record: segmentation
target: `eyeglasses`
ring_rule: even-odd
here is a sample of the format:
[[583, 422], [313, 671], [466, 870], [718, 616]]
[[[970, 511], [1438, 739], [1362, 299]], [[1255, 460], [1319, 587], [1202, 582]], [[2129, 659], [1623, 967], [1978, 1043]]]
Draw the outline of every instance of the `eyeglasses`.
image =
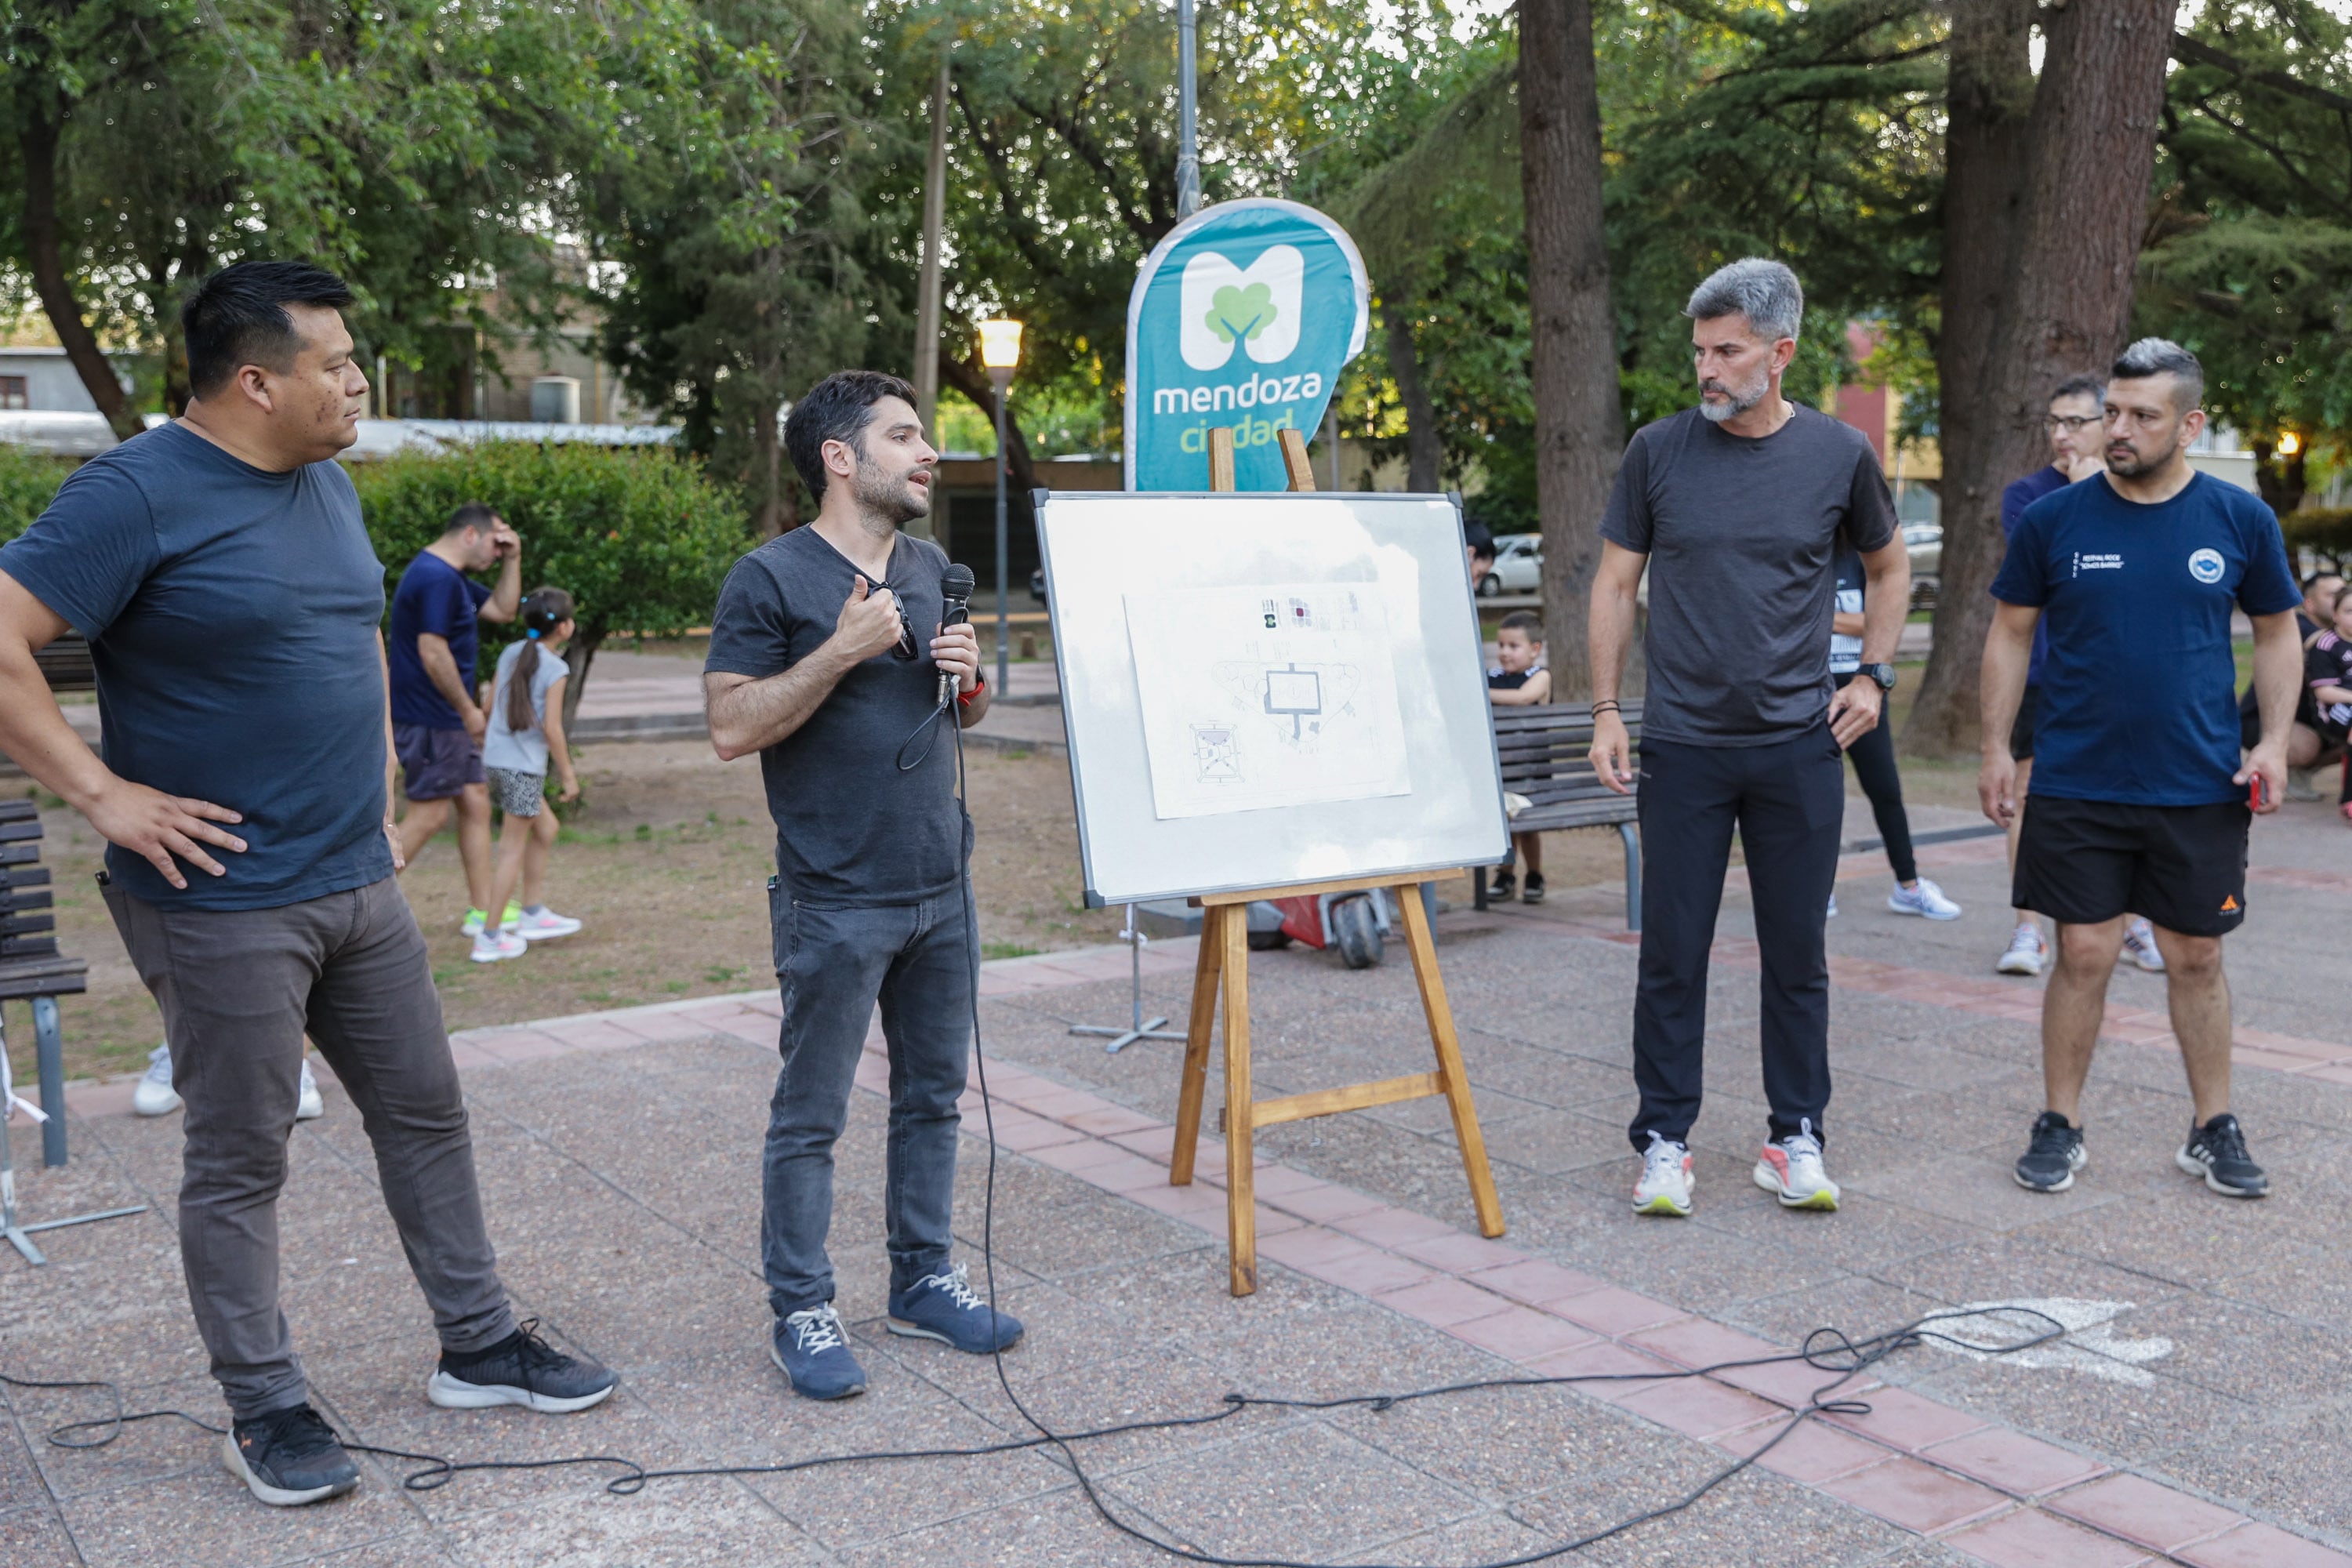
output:
[[901, 661], [915, 661], [920, 655], [912, 623], [907, 612], [904, 595], [886, 584], [885, 588], [893, 594], [901, 626], [901, 637], [892, 649], [893, 657]]
[[2046, 416], [2042, 422], [2045, 430], [2053, 433], [2062, 429], [2069, 435], [2076, 434], [2087, 426], [2102, 425], [2104, 419], [2099, 416]]

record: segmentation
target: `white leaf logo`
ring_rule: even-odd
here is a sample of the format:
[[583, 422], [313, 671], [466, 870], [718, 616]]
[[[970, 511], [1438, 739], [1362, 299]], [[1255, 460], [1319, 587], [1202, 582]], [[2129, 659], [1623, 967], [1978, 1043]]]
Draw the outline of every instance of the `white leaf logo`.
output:
[[1237, 344], [1244, 345], [1251, 361], [1260, 364], [1278, 363], [1293, 353], [1299, 338], [1305, 257], [1295, 246], [1272, 246], [1246, 268], [1237, 268], [1221, 253], [1202, 252], [1187, 262], [1181, 284], [1180, 347], [1183, 363], [1195, 371], [1220, 370], [1229, 362]]

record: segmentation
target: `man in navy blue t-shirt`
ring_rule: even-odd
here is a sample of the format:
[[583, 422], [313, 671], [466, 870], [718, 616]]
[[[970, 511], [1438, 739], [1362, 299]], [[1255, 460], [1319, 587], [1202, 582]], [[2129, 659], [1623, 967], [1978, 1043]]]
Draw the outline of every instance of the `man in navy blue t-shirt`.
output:
[[[446, 823], [454, 801], [457, 814], [459, 847], [471, 905], [461, 928], [470, 936], [481, 931], [491, 877], [490, 813], [481, 750], [488, 720], [477, 699], [478, 621], [511, 622], [520, 605], [521, 542], [490, 506], [472, 501], [456, 509], [442, 537], [418, 554], [404, 573], [392, 598], [387, 649], [394, 742], [410, 807], [400, 827], [404, 856], [413, 859]], [[486, 589], [466, 574], [501, 567], [496, 589]], [[518, 941], [500, 945], [501, 957], [520, 952]]]
[[[583, 1409], [610, 1394], [611, 1373], [552, 1350], [514, 1320], [484, 1226], [464, 1103], [422, 935], [394, 880], [382, 639], [383, 579], [351, 480], [332, 458], [353, 441], [368, 387], [340, 312], [352, 298], [334, 275], [299, 263], [246, 262], [205, 279], [182, 311], [192, 397], [182, 418], [137, 436], [76, 470], [29, 531], [0, 551], [0, 749], [88, 818], [108, 843], [104, 898], [131, 959], [163, 1012], [174, 1087], [185, 1106], [179, 1247], [194, 1316], [233, 1418], [221, 1460], [264, 1503], [312, 1503], [356, 1488], [358, 1468], [313, 1406], [279, 1302], [278, 1214], [307, 1031], [359, 1111], [405, 1255], [433, 1312], [443, 1352], [427, 1396], [440, 1405]], [[79, 741], [44, 683], [34, 653], [70, 629], [88, 637], [97, 674], [104, 759]]]
[[[2046, 1107], [2015, 1170], [2018, 1182], [2035, 1191], [2064, 1190], [2085, 1163], [2079, 1108], [2128, 910], [2147, 917], [2167, 965], [2170, 1008], [2194, 1102], [2194, 1123], [2176, 1163], [2226, 1196], [2262, 1196], [2268, 1184], [2229, 1108], [2231, 1026], [2221, 939], [2243, 921], [2249, 811], [2273, 811], [2284, 783], [2286, 738], [2302, 665], [2294, 612], [2300, 600], [2275, 518], [2256, 497], [2191, 469], [2184, 449], [2203, 429], [2201, 366], [2186, 349], [2153, 337], [2133, 343], [2113, 367], [2104, 403], [2107, 472], [2038, 500], [2021, 518], [1991, 591], [2000, 603], [1983, 658], [1981, 800], [1988, 816], [2005, 826], [2018, 811], [2015, 763], [2005, 742], [2023, 689], [2037, 626], [2049, 626], [2031, 796], [2024, 808], [2012, 902], [2059, 922], [2058, 961], [2042, 1005]], [[2252, 620], [2261, 738], [2242, 763], [2230, 625], [2239, 607]], [[2154, 701], [2117, 701], [2112, 685], [2119, 668]]]

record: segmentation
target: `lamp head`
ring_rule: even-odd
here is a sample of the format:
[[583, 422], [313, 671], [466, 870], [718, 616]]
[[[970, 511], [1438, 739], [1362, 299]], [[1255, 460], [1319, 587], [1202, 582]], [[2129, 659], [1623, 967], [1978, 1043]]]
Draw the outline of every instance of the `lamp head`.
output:
[[1018, 366], [1024, 325], [1018, 321], [1000, 318], [981, 321], [979, 327], [982, 364], [991, 371], [1010, 372]]
[[2283, 431], [2278, 437], [2275, 449], [2280, 456], [2291, 458], [2301, 452], [2302, 443], [2299, 434], [2294, 431]]

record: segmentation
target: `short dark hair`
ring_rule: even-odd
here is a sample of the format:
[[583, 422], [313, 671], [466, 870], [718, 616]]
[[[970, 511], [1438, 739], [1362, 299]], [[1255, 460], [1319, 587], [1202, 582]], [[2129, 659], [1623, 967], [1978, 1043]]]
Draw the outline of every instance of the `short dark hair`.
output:
[[845, 441], [864, 458], [863, 435], [873, 407], [886, 397], [899, 397], [913, 405], [916, 391], [907, 381], [886, 373], [847, 369], [826, 376], [793, 405], [785, 424], [784, 442], [790, 460], [814, 498], [822, 503], [829, 477], [821, 453], [828, 441]]
[[1492, 561], [1496, 553], [1494, 537], [1486, 524], [1475, 520], [1465, 520], [1463, 525], [1464, 539], [1471, 555]]
[[1498, 624], [1498, 631], [1517, 629], [1526, 633], [1530, 643], [1540, 644], [1544, 641], [1540, 616], [1533, 611], [1520, 610], [1507, 614]]
[[450, 515], [444, 531], [444, 538], [469, 529], [488, 532], [496, 526], [499, 515], [496, 510], [486, 502], [469, 501], [459, 506]]
[[2173, 378], [2175, 409], [2183, 415], [2200, 406], [2205, 377], [2200, 362], [2190, 351], [2169, 340], [2147, 336], [2129, 344], [2110, 368], [2110, 379], [2140, 379], [2166, 374]]
[[2051, 393], [2050, 401], [2053, 403], [2061, 399], [2077, 396], [2087, 396], [2095, 403], [2104, 403], [2105, 381], [2103, 377], [2088, 374], [2071, 376], [2062, 381]]
[[2305, 591], [2309, 591], [2325, 579], [2334, 577], [2341, 581], [2345, 579], [2347, 574], [2342, 572], [2327, 568], [2322, 568], [2312, 573], [2304, 578], [2301, 584]]
[[286, 307], [298, 304], [343, 310], [354, 303], [354, 297], [341, 278], [320, 268], [299, 262], [247, 261], [218, 269], [204, 279], [183, 305], [181, 315], [192, 393], [201, 400], [222, 389], [244, 363], [256, 363], [282, 373], [300, 351], [302, 341]]

